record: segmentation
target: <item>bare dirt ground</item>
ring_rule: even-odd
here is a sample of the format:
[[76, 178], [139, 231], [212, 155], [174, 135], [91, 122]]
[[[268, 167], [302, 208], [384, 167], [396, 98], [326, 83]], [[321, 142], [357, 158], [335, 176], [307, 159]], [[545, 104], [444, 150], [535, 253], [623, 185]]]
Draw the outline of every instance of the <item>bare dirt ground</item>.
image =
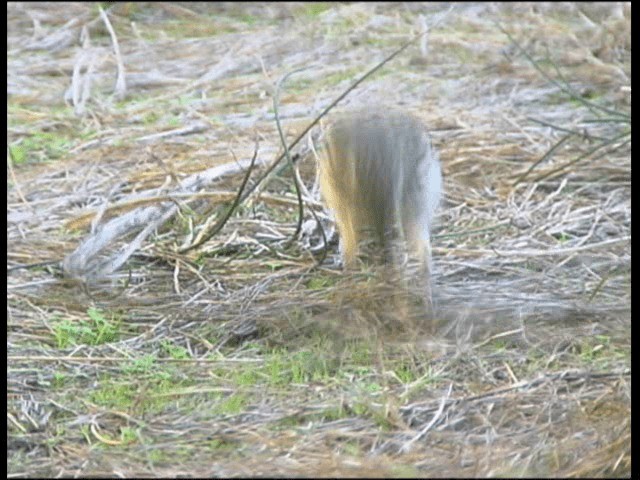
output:
[[[631, 212], [630, 145], [631, 4], [338, 4], [224, 3], [117, 3], [101, 14], [99, 4], [8, 3], [7, 385], [8, 467], [9, 476], [338, 476], [415, 477], [506, 476], [631, 476], [630, 381]], [[346, 109], [386, 104], [409, 109], [428, 125], [442, 161], [446, 192], [433, 237], [435, 318], [428, 329], [407, 330], [403, 319], [385, 317], [385, 297], [377, 294], [369, 271], [346, 276], [340, 265], [335, 239], [320, 267], [322, 237], [310, 209], [330, 232], [332, 225], [313, 184], [323, 124], [314, 127], [292, 150], [303, 187], [305, 231], [291, 243], [298, 219], [298, 204], [290, 169], [278, 167], [266, 182], [256, 183], [282, 150], [274, 118], [273, 97], [277, 80], [300, 68], [282, 84], [278, 109], [286, 139], [290, 142], [358, 78], [425, 28], [429, 32], [350, 92], [323, 121]], [[238, 205], [221, 231], [197, 248], [187, 249], [226, 214], [241, 185], [258, 141], [256, 164], [246, 187], [253, 192]], [[236, 169], [216, 178], [210, 168]]]

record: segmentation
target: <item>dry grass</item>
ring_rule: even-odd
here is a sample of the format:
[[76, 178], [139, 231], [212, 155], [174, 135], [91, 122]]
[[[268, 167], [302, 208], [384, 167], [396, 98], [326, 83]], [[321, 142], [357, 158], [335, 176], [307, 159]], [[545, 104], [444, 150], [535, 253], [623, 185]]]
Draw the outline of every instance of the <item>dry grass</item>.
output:
[[[110, 34], [95, 4], [10, 4], [8, 8], [8, 471], [11, 476], [464, 476], [629, 476], [631, 471], [630, 380], [631, 215], [630, 146], [630, 4], [461, 4], [448, 14], [440, 4], [117, 4], [107, 11], [125, 69], [126, 91], [114, 95], [117, 62]], [[270, 96], [276, 80], [296, 68], [309, 67], [288, 80], [281, 95], [280, 115], [289, 141], [357, 77], [421, 29], [420, 14], [430, 26], [426, 52], [415, 45], [350, 94], [338, 109], [383, 101], [408, 107], [429, 125], [444, 168], [445, 196], [434, 238], [436, 319], [425, 330], [393, 315], [370, 270], [347, 276], [338, 266], [335, 244], [321, 267], [314, 266], [320, 233], [307, 230], [302, 239], [284, 248], [295, 229], [297, 210], [290, 172], [282, 171], [240, 206], [220, 233], [200, 249], [179, 254], [209, 220], [223, 214], [243, 180], [243, 173], [229, 174], [194, 193], [177, 195], [179, 182], [213, 167], [251, 158], [258, 136], [260, 161], [270, 163], [280, 149]], [[86, 238], [96, 213], [104, 223], [148, 202], [178, 206], [176, 216], [145, 239], [119, 272], [83, 288], [61, 275], [60, 262]], [[307, 139], [295, 149], [302, 180], [313, 197], [315, 163]], [[305, 210], [305, 220], [312, 220], [309, 205], [326, 221], [316, 195]], [[132, 239], [129, 234], [102, 253], [110, 256]]]

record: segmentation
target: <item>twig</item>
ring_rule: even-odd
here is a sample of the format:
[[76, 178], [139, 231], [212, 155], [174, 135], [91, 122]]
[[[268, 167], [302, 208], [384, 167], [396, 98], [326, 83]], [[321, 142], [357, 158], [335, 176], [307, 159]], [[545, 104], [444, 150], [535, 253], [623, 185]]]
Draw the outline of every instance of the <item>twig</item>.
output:
[[417, 441], [424, 437], [428, 432], [436, 423], [438, 421], [451, 394], [453, 385], [451, 382], [447, 391], [441, 398], [439, 407], [429, 423], [415, 436], [407, 442], [400, 448], [399, 453], [406, 453], [410, 450], [412, 445]]
[[515, 187], [524, 180], [529, 173], [536, 167], [541, 163], [550, 158], [556, 150], [562, 146], [565, 142], [574, 135], [571, 133], [563, 137], [544, 154], [541, 158], [536, 161], [523, 173], [516, 179], [512, 185], [512, 187]]
[[[552, 129], [563, 132], [583, 138], [587, 140], [592, 140], [605, 141], [609, 138], [606, 137], [594, 136], [586, 132], [582, 132], [565, 127], [562, 127], [546, 121], [541, 120], [531, 117], [527, 117], [527, 119], [535, 123], [552, 128]], [[602, 120], [598, 120], [599, 123]]]
[[7, 152], [9, 153], [7, 161], [9, 170], [13, 184], [18, 196], [24, 204], [28, 206], [33, 213], [36, 213], [31, 205], [26, 199], [23, 194], [19, 183], [17, 180], [13, 166], [13, 164], [15, 161], [13, 149], [9, 147]]
[[291, 158], [290, 151], [283, 133], [279, 115], [279, 96], [281, 87], [288, 77], [305, 69], [307, 67], [304, 67], [288, 73], [278, 81], [275, 90], [273, 100], [275, 119], [281, 143], [284, 149], [284, 153], [289, 167], [292, 173], [298, 202], [298, 219], [295, 231], [284, 247], [286, 251], [298, 236], [300, 232], [301, 228], [304, 211], [299, 182], [295, 172], [295, 168]]
[[523, 54], [538, 72], [548, 81], [570, 96], [572, 99], [581, 103], [594, 113], [597, 114], [594, 110], [618, 117], [628, 117], [628, 115], [608, 108], [590, 101], [578, 95], [564, 85], [548, 75], [534, 58], [516, 41], [514, 37], [501, 26], [498, 22], [494, 22], [499, 30], [507, 36], [511, 42], [515, 45], [519, 52]]
[[[629, 132], [623, 132], [623, 133], [613, 138], [594, 147], [583, 154], [550, 171], [543, 174], [534, 179], [535, 182], [538, 182], [564, 170], [594, 153], [598, 150], [611, 144], [627, 136], [630, 136]], [[591, 161], [594, 161], [606, 155], [608, 155], [623, 147], [631, 141], [630, 138], [609, 150], [607, 150], [592, 158]]]
[[106, 14], [100, 5], [98, 5], [99, 11], [109, 33], [111, 38], [117, 65], [117, 73], [116, 82], [114, 88], [114, 94], [116, 98], [120, 100], [124, 98], [126, 94], [126, 86], [124, 62], [123, 62], [116, 34]]
[[240, 203], [240, 199], [249, 179], [257, 158], [259, 143], [257, 135], [256, 137], [254, 152], [251, 162], [246, 172], [241, 185], [232, 205], [227, 210], [225, 214], [207, 234], [201, 233], [200, 238], [196, 240], [196, 242], [189, 246], [178, 251], [182, 254], [199, 247], [208, 241], [219, 232], [220, 232]]

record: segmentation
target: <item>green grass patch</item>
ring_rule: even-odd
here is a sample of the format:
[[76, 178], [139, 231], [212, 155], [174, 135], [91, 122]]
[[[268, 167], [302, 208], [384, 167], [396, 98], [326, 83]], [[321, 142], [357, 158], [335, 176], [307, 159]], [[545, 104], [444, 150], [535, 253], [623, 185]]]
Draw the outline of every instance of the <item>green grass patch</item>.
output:
[[55, 372], [53, 373], [52, 384], [53, 388], [58, 389], [62, 388], [66, 385], [68, 377], [62, 372]]
[[365, 72], [359, 68], [352, 68], [350, 69], [346, 69], [340, 72], [336, 72], [325, 77], [322, 83], [326, 86], [334, 86], [342, 82], [347, 81], [355, 81], [357, 77]]
[[156, 368], [156, 356], [153, 354], [148, 354], [133, 360], [124, 366], [123, 369], [124, 373], [133, 375], [140, 374], [145, 374], [152, 373]]
[[127, 411], [133, 406], [134, 402], [140, 393], [140, 384], [129, 382], [117, 384], [103, 377], [98, 388], [90, 392], [88, 396], [89, 400], [97, 404], [105, 407], [121, 409]]
[[308, 281], [306, 285], [310, 290], [321, 290], [327, 287], [333, 286], [335, 283], [335, 277], [321, 276], [323, 275], [319, 274]]
[[156, 112], [152, 111], [143, 115], [142, 119], [142, 123], [146, 125], [152, 125], [157, 123], [160, 117], [160, 114]]
[[629, 366], [631, 355], [629, 349], [613, 343], [610, 337], [603, 335], [596, 335], [592, 337], [586, 337], [573, 346], [572, 351], [578, 355], [583, 362], [598, 370], [607, 370], [616, 366], [622, 361]]
[[300, 11], [304, 16], [311, 17], [316, 17], [320, 15], [334, 6], [328, 2], [308, 2], [310, 3], [305, 3], [301, 6]]
[[238, 448], [238, 444], [235, 442], [226, 441], [223, 439], [215, 438], [208, 442], [209, 449], [217, 451], [236, 451]]
[[368, 341], [352, 340], [347, 343], [347, 347], [344, 353], [345, 360], [345, 364], [353, 366], [355, 372], [361, 374], [366, 374], [372, 371], [371, 365], [372, 367], [374, 359], [371, 345]]
[[360, 457], [362, 454], [362, 449], [360, 445], [355, 441], [348, 441], [341, 444], [340, 449], [344, 454], [349, 455], [355, 457]]
[[70, 346], [85, 344], [94, 346], [115, 341], [119, 338], [119, 329], [122, 319], [121, 315], [113, 313], [109, 314], [99, 309], [91, 307], [87, 310], [87, 318], [76, 320], [66, 319], [56, 320], [53, 322], [53, 330], [58, 348], [66, 348]]
[[171, 341], [167, 340], [163, 340], [161, 343], [161, 349], [170, 357], [174, 359], [187, 359], [192, 358], [188, 350], [184, 347], [175, 345]]
[[397, 368], [393, 370], [399, 380], [404, 384], [411, 383], [417, 379], [417, 374], [416, 370], [411, 368], [407, 365], [402, 365]]
[[56, 132], [38, 132], [22, 139], [9, 146], [10, 154], [14, 164], [18, 165], [28, 163], [33, 163], [44, 162], [54, 160], [59, 158], [66, 154], [73, 144], [67, 137]]
[[425, 476], [425, 474], [419, 471], [415, 466], [411, 465], [404, 464], [402, 465], [391, 465], [390, 468], [392, 478], [421, 478]]
[[214, 413], [222, 415], [232, 415], [237, 414], [243, 412], [248, 402], [247, 396], [244, 394], [233, 394], [225, 398], [214, 407]]
[[[184, 379], [177, 373], [172, 373], [171, 369], [160, 370], [161, 366], [152, 364], [147, 367], [149, 356], [145, 356], [144, 358], [134, 362], [136, 369], [126, 368], [129, 372], [116, 380], [106, 375], [100, 378], [99, 387], [89, 393], [89, 400], [99, 405], [109, 408], [119, 409], [137, 414], [154, 413], [160, 412], [168, 406], [173, 404], [183, 396], [180, 392], [193, 385], [193, 381]], [[145, 372], [143, 373], [139, 362], [145, 364]]]
[[233, 378], [235, 384], [239, 386], [252, 386], [258, 384], [260, 379], [261, 378], [259, 374], [255, 369], [251, 368], [246, 368], [248, 369], [244, 370], [239, 374]]
[[304, 92], [311, 88], [315, 88], [316, 84], [315, 80], [300, 78], [298, 79], [291, 79], [286, 82], [284, 90], [288, 93], [295, 94], [299, 94]]
[[558, 241], [560, 244], [565, 243], [575, 237], [564, 232], [561, 232], [556, 234], [552, 234]]
[[239, 11], [230, 15], [234, 20], [241, 22], [249, 26], [257, 25], [262, 23], [261, 18], [251, 14]]
[[148, 25], [139, 28], [142, 37], [146, 40], [151, 41], [162, 40], [168, 37], [172, 39], [197, 38], [204, 38], [224, 34], [237, 32], [240, 28], [227, 19], [216, 17], [216, 19], [203, 17], [202, 21], [185, 20], [170, 20], [162, 23], [162, 27], [158, 28]]
[[136, 430], [130, 427], [124, 426], [120, 430], [120, 440], [123, 444], [128, 445], [138, 442], [138, 434]]

